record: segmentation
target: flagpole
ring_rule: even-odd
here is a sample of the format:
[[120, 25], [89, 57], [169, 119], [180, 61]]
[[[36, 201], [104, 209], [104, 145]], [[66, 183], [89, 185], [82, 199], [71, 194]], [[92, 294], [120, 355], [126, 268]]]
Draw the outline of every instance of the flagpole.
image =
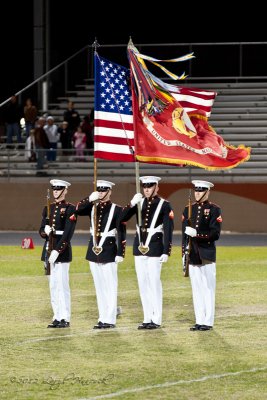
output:
[[[93, 231], [94, 237], [94, 242], [97, 246], [97, 204], [95, 201], [93, 206], [94, 208], [94, 233]], [[97, 189], [97, 159], [94, 155], [94, 191], [98, 190]], [[96, 36], [95, 39], [92, 45], [92, 46], [94, 49], [94, 55], [96, 55], [97, 51], [97, 47], [101, 46], [98, 44]]]
[[[140, 181], [139, 176], [140, 178], [139, 167], [139, 162], [137, 161], [135, 161], [135, 166], [136, 184], [136, 192], [139, 193], [140, 193]], [[140, 229], [142, 225], [141, 210], [141, 204], [139, 203], [137, 204], [138, 216], [138, 225], [140, 230], [142, 230]], [[140, 235], [141, 235], [141, 231], [140, 231]]]
[[[137, 205], [137, 221], [139, 230], [140, 244], [141, 245], [143, 244], [142, 235], [142, 228], [141, 230], [142, 224], [141, 205], [139, 202]], [[140, 180], [139, 163], [135, 158], [135, 167], [136, 187], [136, 193], [140, 193], [141, 192], [140, 185]], [[127, 49], [131, 48], [134, 46], [132, 40], [131, 36], [130, 35]], [[131, 79], [131, 89], [133, 93], [133, 88], [132, 81]], [[130, 62], [131, 76], [133, 72], [132, 71], [131, 64]], [[133, 121], [134, 122], [134, 126], [135, 126], [135, 122]]]

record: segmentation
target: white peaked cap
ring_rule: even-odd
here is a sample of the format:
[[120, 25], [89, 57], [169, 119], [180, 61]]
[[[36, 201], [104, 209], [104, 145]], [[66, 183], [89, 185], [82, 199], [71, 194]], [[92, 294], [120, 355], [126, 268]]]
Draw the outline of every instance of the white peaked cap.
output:
[[158, 183], [161, 179], [160, 177], [152, 176], [144, 176], [139, 178], [142, 183]]
[[68, 182], [63, 180], [53, 179], [55, 180], [50, 180], [51, 187], [52, 186], [59, 186], [66, 187], [66, 188], [72, 185]]
[[215, 186], [214, 185], [214, 184], [210, 182], [206, 181], [198, 180], [193, 180], [192, 182], [195, 187], [200, 187], [209, 189]]
[[115, 184], [109, 181], [103, 180], [97, 180], [97, 187], [107, 187], [111, 189]]

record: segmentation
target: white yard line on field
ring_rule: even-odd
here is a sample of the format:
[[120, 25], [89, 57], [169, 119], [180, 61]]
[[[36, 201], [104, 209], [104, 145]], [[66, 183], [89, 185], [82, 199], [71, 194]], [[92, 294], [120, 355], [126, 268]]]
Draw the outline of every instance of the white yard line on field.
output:
[[77, 400], [92, 400], [107, 399], [122, 396], [126, 394], [143, 392], [149, 390], [165, 388], [171, 387], [183, 384], [190, 384], [198, 382], [204, 382], [208, 380], [220, 379], [250, 373], [255, 373], [267, 370], [267, 366], [264, 367], [254, 368], [247, 370], [243, 370], [239, 371], [220, 374], [209, 375], [194, 379], [188, 380], [180, 380], [172, 382], [165, 382], [165, 383], [146, 386], [136, 388], [120, 390], [120, 391], [112, 393], [86, 398], [81, 398]]

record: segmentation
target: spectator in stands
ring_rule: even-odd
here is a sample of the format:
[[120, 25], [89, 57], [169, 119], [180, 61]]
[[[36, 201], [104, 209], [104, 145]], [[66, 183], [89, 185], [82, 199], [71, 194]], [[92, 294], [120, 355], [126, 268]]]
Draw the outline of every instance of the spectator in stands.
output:
[[0, 143], [3, 143], [4, 142], [5, 130], [5, 125], [3, 109], [1, 107], [0, 109]]
[[35, 148], [35, 137], [34, 139], [35, 134], [35, 130], [33, 129], [30, 130], [30, 134], [27, 138], [25, 144], [25, 157], [29, 162], [33, 162], [37, 161], [36, 153]]
[[67, 109], [64, 111], [63, 120], [68, 122], [68, 126], [72, 134], [73, 135], [80, 123], [81, 122], [79, 113], [74, 107], [74, 102], [70, 101], [68, 103]]
[[93, 107], [90, 112], [90, 117], [89, 115], [90, 120], [91, 130], [91, 135], [93, 144], [92, 148], [94, 148], [94, 107]]
[[89, 115], [90, 122], [93, 126], [94, 122], [94, 107], [92, 107], [92, 108]]
[[74, 144], [74, 148], [76, 149], [76, 153], [77, 161], [83, 161], [84, 159], [84, 150], [86, 147], [86, 135], [82, 130], [81, 126], [79, 126], [73, 136]]
[[93, 132], [93, 128], [92, 124], [90, 120], [90, 116], [88, 115], [85, 115], [81, 124], [82, 130], [86, 135], [86, 148], [91, 150], [94, 148], [94, 144], [92, 132]]
[[58, 128], [58, 132], [60, 135], [60, 140], [62, 147], [63, 151], [62, 154], [65, 155], [70, 155], [70, 151], [69, 151], [72, 147], [72, 134], [68, 126], [68, 122], [67, 121], [63, 121], [61, 125], [62, 126]]
[[59, 140], [58, 126], [54, 123], [54, 119], [52, 116], [48, 116], [46, 122], [46, 126], [45, 124], [44, 129], [48, 138], [49, 142], [49, 149], [47, 152], [47, 161], [56, 161], [57, 153], [57, 144]]
[[28, 98], [25, 103], [24, 110], [25, 127], [26, 131], [26, 137], [29, 137], [31, 128], [32, 129], [34, 129], [35, 121], [36, 121], [38, 112], [36, 106], [32, 104], [32, 102], [31, 98]]
[[13, 95], [10, 100], [5, 110], [5, 114], [6, 130], [7, 138], [6, 142], [9, 146], [13, 141], [13, 136], [17, 136], [17, 141], [18, 143], [22, 143], [21, 132], [20, 120], [23, 116], [23, 112], [21, 107], [18, 103], [17, 96]]
[[42, 171], [44, 168], [45, 154], [49, 148], [50, 144], [46, 133], [44, 129], [45, 122], [46, 122], [45, 118], [41, 117], [40, 117], [37, 122], [34, 131], [34, 136], [35, 146], [37, 157], [37, 171], [36, 175], [39, 176], [45, 175], [46, 174]]

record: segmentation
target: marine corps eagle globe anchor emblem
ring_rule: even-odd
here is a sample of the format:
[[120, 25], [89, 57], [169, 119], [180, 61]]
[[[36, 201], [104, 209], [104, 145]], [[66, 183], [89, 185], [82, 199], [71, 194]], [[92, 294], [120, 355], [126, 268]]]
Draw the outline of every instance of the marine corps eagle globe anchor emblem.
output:
[[142, 244], [141, 243], [138, 247], [138, 249], [144, 256], [147, 252], [148, 254], [149, 248], [149, 246], [145, 246]]
[[100, 246], [93, 246], [92, 251], [97, 255], [99, 255], [103, 250], [104, 249]]

